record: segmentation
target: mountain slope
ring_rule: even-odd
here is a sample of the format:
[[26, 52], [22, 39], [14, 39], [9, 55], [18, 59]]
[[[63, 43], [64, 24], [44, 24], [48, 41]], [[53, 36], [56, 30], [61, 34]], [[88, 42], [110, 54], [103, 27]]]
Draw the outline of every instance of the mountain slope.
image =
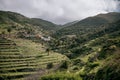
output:
[[[105, 24], [101, 26], [95, 26], [98, 27], [96, 32], [93, 31], [91, 34], [87, 35], [85, 35], [89, 32], [83, 33], [82, 38], [80, 34], [76, 37], [72, 37], [64, 36], [58, 38], [53, 42], [55, 43], [50, 45], [53, 47], [53, 50], [60, 52], [63, 54], [64, 54], [70, 58], [71, 60], [70, 66], [67, 70], [66, 72], [73, 73], [76, 75], [78, 74], [78, 75], [82, 77], [83, 80], [119, 80], [120, 76], [120, 67], [119, 63], [120, 59], [120, 19], [114, 22]], [[51, 79], [57, 78], [58, 75], [57, 74], [53, 76], [49, 76], [49, 78], [53, 78]], [[86, 29], [85, 27], [83, 30]], [[46, 78], [48, 77], [47, 75]]]
[[47, 30], [57, 30], [58, 27], [59, 29], [58, 25], [55, 24], [51, 22], [40, 19], [36, 18], [33, 18], [31, 19], [32, 23], [31, 24], [39, 26], [44, 29]]
[[[119, 31], [119, 26], [118, 26], [120, 22], [119, 23], [120, 17], [120, 13], [110, 13], [106, 14], [100, 14], [96, 16], [87, 18], [72, 25], [61, 29], [57, 31], [56, 32], [53, 36], [58, 40], [56, 40], [50, 43], [50, 46], [52, 46], [54, 51], [54, 49], [62, 53], [77, 53], [81, 52], [85, 53], [84, 50], [85, 49], [91, 50], [89, 49], [91, 48], [82, 47], [84, 48], [80, 47], [84, 45], [84, 43], [85, 43], [96, 38], [98, 38], [107, 34], [113, 33]], [[110, 18], [111, 20], [108, 19]]]
[[[63, 52], [63, 54], [64, 54], [70, 58], [71, 58], [71, 62], [68, 63], [69, 67], [66, 71], [66, 73], [57, 73], [56, 72], [52, 75], [48, 75], [44, 76], [39, 80], [57, 79], [62, 79], [62, 76], [59, 75], [62, 74], [69, 75], [71, 77], [69, 74], [74, 74], [75, 77], [78, 78], [79, 75], [79, 78], [82, 77], [82, 80], [119, 80], [120, 78], [120, 63], [119, 65], [120, 59], [120, 19], [119, 21], [112, 23], [110, 23], [106, 25], [104, 25], [105, 27], [104, 29], [97, 33], [92, 35], [93, 36], [99, 35], [97, 37], [92, 39], [92, 40], [85, 41], [84, 43], [79, 43], [81, 42], [75, 43], [74, 40], [76, 39], [72, 38], [62, 38], [58, 40], [55, 41], [58, 42], [54, 44], [56, 44], [56, 50], [57, 52], [60, 48], [62, 52], [63, 51], [69, 51], [67, 52]], [[74, 79], [73, 77], [73, 80], [79, 80], [81, 79]], [[63, 76], [66, 78], [67, 80], [67, 76]], [[69, 45], [74, 44], [71, 46]], [[68, 39], [67, 40], [67, 41], [64, 40]], [[89, 37], [91, 37], [90, 35]], [[76, 46], [77, 44], [77, 48]], [[63, 71], [65, 72], [65, 70]]]
[[[50, 22], [44, 20], [38, 19], [32, 19], [24, 16], [18, 13], [2, 11], [0, 11], [0, 80], [14, 80], [12, 79], [19, 80], [26, 80], [35, 79], [33, 76], [37, 74], [46, 74], [49, 69], [52, 69], [57, 66], [63, 61], [68, 59], [66, 56], [52, 51], [47, 48], [46, 44], [48, 42], [43, 39], [40, 38], [44, 36], [48, 36], [49, 36], [50, 32], [55, 30], [56, 25]], [[46, 38], [48, 37], [44, 37]], [[36, 80], [38, 80], [37, 78]]]
[[[88, 63], [89, 64], [85, 67], [84, 71], [88, 70], [86, 77], [85, 80], [89, 80], [90, 76], [91, 77], [96, 80], [102, 80], [100, 79], [107, 80], [118, 80], [120, 77], [120, 73], [119, 75], [120, 69], [119, 60], [120, 54], [119, 56], [120, 52], [119, 53], [120, 49], [120, 20], [112, 24], [109, 24], [105, 30], [104, 30], [105, 32], [106, 33], [101, 35], [95, 39], [92, 40], [85, 43], [85, 46], [90, 47], [93, 49], [89, 52], [91, 53], [85, 54], [87, 55], [81, 56], [81, 58], [82, 60]], [[97, 33], [100, 34], [104, 32], [99, 32], [101, 33]]]
[[[116, 13], [100, 14], [96, 16], [87, 18], [81, 21], [77, 22], [68, 24], [69, 26], [65, 27], [62, 29], [58, 30], [54, 36], [51, 40], [46, 42], [47, 41], [40, 40], [40, 37], [43, 33], [43, 35], [48, 36], [51, 32], [52, 31], [56, 31], [57, 29], [56, 25], [50, 22], [39, 19], [35, 19], [28, 18], [17, 13], [0, 11], [0, 16], [0, 56], [1, 54], [0, 63], [1, 61], [0, 70], [0, 78], [1, 80], [8, 79], [26, 79], [23, 77], [27, 76], [28, 80], [30, 79], [34, 79], [34, 75], [40, 76], [42, 80], [65, 79], [82, 80], [81, 77], [85, 80], [119, 80], [120, 76], [120, 67], [119, 63], [120, 59], [120, 26], [120, 13]], [[52, 75], [47, 75], [52, 72], [53, 66], [57, 66], [58, 72], [55, 70]], [[45, 76], [41, 77], [41, 71], [42, 71], [48, 76]], [[51, 69], [47, 71], [42, 70], [41, 68], [45, 69], [49, 67]], [[21, 34], [21, 37], [17, 36]], [[12, 64], [13, 65], [9, 65], [7, 64]], [[46, 34], [44, 33], [48, 33], [48, 35]], [[58, 52], [60, 53], [62, 54], [58, 54]]]
[[74, 24], [61, 29], [57, 31], [55, 35], [59, 36], [57, 35], [61, 36], [66, 35], [69, 35], [74, 34], [79, 36], [80, 35], [87, 33], [85, 32], [90, 32], [88, 33], [93, 32], [96, 30], [98, 30], [98, 27], [100, 30], [101, 26], [102, 26], [106, 24], [115, 22], [120, 19], [120, 13], [111, 12], [113, 13], [104, 14], [100, 14], [98, 15], [93, 17], [89, 17], [78, 22]]
[[0, 24], [17, 25], [16, 24], [23, 26], [21, 25], [25, 26], [24, 25], [28, 26], [26, 25], [33, 26], [30, 28], [35, 29], [33, 28], [41, 29], [49, 31], [54, 30], [52, 31], [56, 30], [57, 26], [57, 25], [47, 21], [41, 19], [29, 18], [22, 15], [18, 13], [7, 11], [0, 11]]
[[21, 23], [27, 22], [30, 18], [28, 18], [18, 13], [7, 11], [0, 11], [0, 21], [2, 24], [5, 23], [12, 23], [16, 22]]

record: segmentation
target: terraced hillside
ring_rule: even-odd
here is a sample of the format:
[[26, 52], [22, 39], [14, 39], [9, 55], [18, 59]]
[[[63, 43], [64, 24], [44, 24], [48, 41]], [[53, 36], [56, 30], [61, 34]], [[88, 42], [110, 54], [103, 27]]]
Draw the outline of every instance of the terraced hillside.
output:
[[6, 80], [21, 79], [19, 80], [26, 78], [24, 77], [28, 76], [32, 74], [35, 74], [38, 70], [42, 69], [46, 69], [46, 65], [49, 63], [53, 63], [53, 65], [56, 65], [61, 61], [66, 59], [66, 57], [60, 54], [52, 52], [49, 52], [49, 56], [48, 54], [45, 50], [43, 46], [41, 44], [37, 43], [35, 43], [29, 40], [17, 39], [11, 39], [13, 40], [5, 39], [0, 39], [0, 80]]

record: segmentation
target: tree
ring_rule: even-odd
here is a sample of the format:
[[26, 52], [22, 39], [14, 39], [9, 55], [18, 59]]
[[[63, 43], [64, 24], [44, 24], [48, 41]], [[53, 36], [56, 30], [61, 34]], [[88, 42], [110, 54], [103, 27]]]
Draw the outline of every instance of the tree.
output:
[[6, 30], [9, 32], [9, 36], [10, 38], [10, 34], [12, 30], [13, 29], [9, 28]]
[[9, 28], [6, 30], [10, 33], [12, 30], [13, 29]]
[[46, 51], [48, 54], [49, 56], [50, 49], [48, 48], [47, 47]]

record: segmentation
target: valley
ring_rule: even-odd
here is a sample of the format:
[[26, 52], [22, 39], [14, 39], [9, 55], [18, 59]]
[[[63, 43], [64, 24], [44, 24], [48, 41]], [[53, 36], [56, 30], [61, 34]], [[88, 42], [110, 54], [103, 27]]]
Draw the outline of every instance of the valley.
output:
[[0, 80], [119, 80], [120, 78], [120, 63], [119, 65], [120, 57], [120, 13], [113, 12], [105, 14], [101, 14], [91, 17], [86, 18], [82, 20], [69, 23], [65, 25], [58, 25], [51, 22], [40, 19], [34, 18], [29, 18], [22, 15], [18, 13], [6, 11], [0, 11]]

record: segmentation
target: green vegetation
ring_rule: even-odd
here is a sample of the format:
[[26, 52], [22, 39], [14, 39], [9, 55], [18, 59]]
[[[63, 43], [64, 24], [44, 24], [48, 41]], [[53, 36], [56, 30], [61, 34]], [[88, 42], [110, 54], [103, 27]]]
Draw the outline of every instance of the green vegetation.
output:
[[[24, 16], [20, 14], [11, 12], [0, 11], [0, 80], [28, 80], [32, 79], [39, 80], [80, 80], [118, 80], [120, 77], [120, 64], [119, 66], [120, 58], [119, 60], [120, 54], [120, 13], [116, 13], [100, 14], [96, 16], [87, 18], [83, 20], [79, 21], [72, 22], [62, 26], [61, 27], [57, 25], [47, 21], [40, 19], [34, 19], [36, 18], [31, 19]], [[49, 37], [49, 35], [51, 39], [47, 41], [41, 38], [44, 37], [46, 38]]]
[[80, 36], [84, 38], [86, 35], [90, 35], [94, 33], [96, 33], [104, 29], [104, 25], [108, 24], [109, 23], [113, 23], [119, 20], [120, 18], [120, 13], [110, 13], [106, 14], [100, 14], [96, 16], [92, 17], [89, 17], [78, 22], [69, 26], [63, 28], [57, 31], [56, 34], [53, 35], [56, 37], [60, 37], [66, 35], [77, 35], [79, 37]]
[[40, 80], [82, 80], [79, 75], [76, 75], [71, 73], [59, 72], [55, 72], [57, 73], [52, 73], [48, 75], [44, 76], [41, 77]]
[[[112, 77], [113, 74], [119, 75], [119, 72], [120, 68], [116, 68], [111, 66], [109, 66], [109, 64], [111, 61], [112, 60], [117, 60], [115, 56], [116, 55], [116, 51], [119, 50], [120, 46], [120, 17], [119, 13], [110, 13], [106, 14], [101, 14], [94, 17], [90, 17], [76, 23], [72, 25], [65, 27], [64, 28], [59, 30], [53, 35], [53, 36], [57, 39], [50, 43], [50, 45], [52, 48], [52, 50], [59, 52], [63, 54], [64, 54], [71, 59], [71, 63], [68, 69], [70, 72], [79, 73], [83, 79], [84, 80], [99, 80], [101, 79], [106, 80], [116, 80], [120, 77], [118, 76], [114, 76], [113, 75], [114, 79]], [[110, 64], [112, 64], [117, 66], [118, 62], [114, 62]], [[110, 70], [111, 71], [106, 70], [108, 67]], [[104, 75], [99, 75], [102, 74]]]
[[55, 24], [48, 21], [42, 20], [43, 19], [29, 18], [24, 16], [18, 13], [11, 12], [7, 11], [0, 11], [0, 22], [1, 26], [0, 24], [1, 27], [0, 28], [4, 29], [8, 29], [6, 28], [11, 29], [12, 29], [12, 28], [18, 31], [18, 30], [22, 31], [21, 30], [23, 31], [23, 29], [26, 30], [31, 30], [32, 28], [33, 32], [35, 30], [36, 31], [40, 31], [47, 34], [53, 33], [55, 31], [60, 28], [59, 26]]

